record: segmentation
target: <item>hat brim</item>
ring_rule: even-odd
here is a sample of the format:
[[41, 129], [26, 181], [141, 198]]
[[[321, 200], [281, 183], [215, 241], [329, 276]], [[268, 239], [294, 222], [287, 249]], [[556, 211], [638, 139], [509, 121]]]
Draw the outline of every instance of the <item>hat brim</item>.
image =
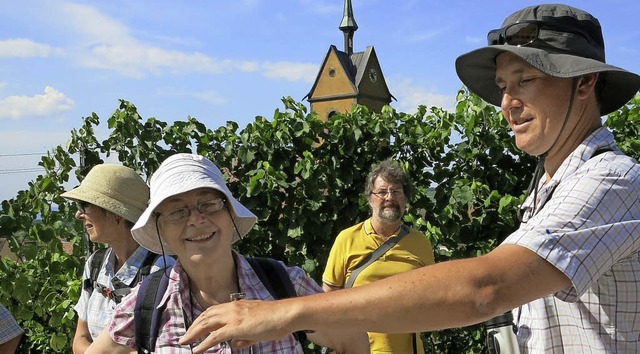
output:
[[92, 188], [79, 185], [79, 186], [69, 191], [62, 193], [61, 196], [70, 200], [86, 202], [113, 213], [133, 223], [135, 223], [143, 212], [143, 210], [132, 205], [128, 205], [116, 199], [106, 196]]
[[511, 52], [545, 74], [555, 77], [564, 78], [570, 78], [593, 73], [605, 73], [600, 80], [604, 80], [600, 100], [601, 116], [606, 115], [622, 107], [637, 93], [640, 86], [640, 76], [617, 67], [592, 59], [561, 53], [550, 53], [542, 49], [531, 47], [521, 47], [509, 45], [494, 45], [478, 49], [457, 57], [455, 65], [458, 76], [467, 88], [489, 103], [500, 107], [502, 97], [499, 89], [495, 82], [496, 66], [495, 58], [502, 52]]

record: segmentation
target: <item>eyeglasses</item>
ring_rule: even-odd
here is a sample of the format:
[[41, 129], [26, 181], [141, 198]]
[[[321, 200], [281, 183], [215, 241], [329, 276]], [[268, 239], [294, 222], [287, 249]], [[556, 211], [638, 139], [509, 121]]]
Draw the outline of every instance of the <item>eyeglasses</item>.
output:
[[388, 190], [379, 190], [371, 193], [377, 197], [383, 199], [390, 195], [393, 197], [398, 197], [402, 195], [403, 195], [403, 189], [392, 189]]
[[85, 214], [89, 211], [88, 210], [93, 204], [83, 201], [76, 201], [76, 204], [77, 210], [83, 214]]
[[514, 23], [499, 29], [490, 30], [487, 36], [488, 45], [499, 45], [504, 44], [516, 46], [525, 46], [531, 44], [539, 37], [540, 31], [543, 28], [547, 28], [580, 35], [588, 39], [586, 35], [575, 28], [563, 26], [535, 20], [525, 20], [520, 22]]
[[163, 213], [157, 212], [155, 217], [159, 218], [161, 217], [170, 223], [181, 223], [187, 220], [187, 219], [191, 214], [191, 210], [195, 209], [201, 214], [210, 215], [224, 208], [227, 200], [220, 198], [211, 200], [202, 202], [194, 207], [183, 207], [179, 208]]

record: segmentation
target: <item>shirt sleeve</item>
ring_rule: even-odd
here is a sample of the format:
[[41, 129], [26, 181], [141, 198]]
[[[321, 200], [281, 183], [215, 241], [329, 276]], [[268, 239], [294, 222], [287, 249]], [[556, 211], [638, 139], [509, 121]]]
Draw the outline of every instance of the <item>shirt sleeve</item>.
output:
[[316, 281], [315, 281], [306, 274], [304, 270], [296, 266], [291, 267], [286, 267], [287, 272], [294, 286], [297, 296], [303, 296], [310, 295], [323, 292], [322, 287], [318, 285]]
[[132, 288], [131, 292], [126, 296], [122, 300], [115, 309], [109, 324], [108, 326], [108, 330], [114, 342], [123, 345], [136, 349], [134, 326], [134, 310], [140, 283], [136, 287]]
[[557, 186], [548, 202], [540, 211], [505, 240], [504, 244], [515, 244], [528, 248], [549, 262], [565, 274], [571, 281], [573, 286], [555, 294], [561, 301], [574, 302], [606, 272], [618, 262], [636, 252], [640, 246], [640, 240], [637, 235], [640, 228], [637, 181], [630, 180], [618, 172], [592, 166], [587, 173], [577, 173]]
[[24, 333], [9, 311], [0, 303], [0, 344], [4, 343]]
[[347, 261], [346, 252], [346, 243], [347, 235], [344, 231], [339, 233], [335, 240], [328, 257], [326, 266], [322, 277], [322, 281], [327, 284], [334, 287], [343, 287], [346, 281], [347, 266], [346, 259]]
[[86, 260], [84, 268], [82, 278], [80, 296], [78, 301], [74, 308], [80, 320], [87, 322], [88, 303], [93, 289], [85, 289], [84, 287], [85, 281], [89, 278], [90, 270], [90, 263], [94, 255], [93, 254]]

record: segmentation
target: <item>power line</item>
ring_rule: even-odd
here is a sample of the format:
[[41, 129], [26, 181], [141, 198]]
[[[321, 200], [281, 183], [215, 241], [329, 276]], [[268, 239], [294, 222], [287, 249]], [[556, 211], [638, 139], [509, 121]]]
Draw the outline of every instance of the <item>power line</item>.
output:
[[18, 169], [9, 169], [1, 170], [0, 168], [0, 175], [12, 174], [29, 173], [39, 172], [43, 172], [46, 170], [43, 168], [20, 168]]
[[43, 152], [34, 152], [32, 153], [24, 153], [6, 154], [0, 154], [0, 157], [13, 157], [28, 156], [39, 155], [41, 156], [47, 153]]

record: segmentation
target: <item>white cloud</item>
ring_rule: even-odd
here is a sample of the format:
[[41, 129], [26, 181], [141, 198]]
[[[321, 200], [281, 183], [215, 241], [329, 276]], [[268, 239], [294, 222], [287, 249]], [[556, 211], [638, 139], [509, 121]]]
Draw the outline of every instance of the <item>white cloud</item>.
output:
[[52, 48], [51, 46], [45, 44], [37, 43], [29, 39], [20, 38], [18, 39], [11, 39], [0, 41], [0, 57], [11, 58], [47, 57], [60, 51], [60, 50]]
[[428, 108], [434, 106], [442, 108], [450, 112], [455, 111], [455, 95], [447, 95], [439, 93], [434, 90], [427, 89], [423, 87], [415, 85], [411, 80], [405, 79], [396, 82], [390, 81], [390, 89], [395, 96], [400, 98], [394, 105], [398, 111], [408, 113], [415, 113], [419, 105], [423, 105]]
[[283, 78], [289, 81], [302, 81], [308, 83], [312, 83], [316, 78], [318, 70], [318, 65], [316, 64], [289, 62], [269, 62], [262, 64], [264, 76], [270, 79], [279, 79]]
[[92, 46], [94, 45], [123, 43], [128, 44], [136, 41], [129, 33], [129, 29], [125, 25], [102, 14], [95, 8], [91, 6], [68, 2], [65, 2], [60, 6], [61, 14], [65, 20], [65, 24], [75, 30], [76, 34], [81, 36], [85, 46]]
[[157, 90], [158, 94], [166, 96], [183, 97], [189, 97], [193, 98], [216, 105], [221, 105], [227, 102], [227, 99], [216, 92], [212, 90], [200, 91], [189, 91], [180, 89], [170, 88], [162, 88]]
[[149, 46], [138, 43], [134, 45], [102, 45], [94, 47], [89, 54], [82, 59], [81, 65], [88, 67], [112, 70], [131, 77], [142, 78], [149, 74], [160, 75], [170, 72], [175, 74], [179, 73], [200, 72], [216, 74], [232, 71], [252, 72], [257, 70], [258, 64], [252, 61], [232, 60], [228, 59], [218, 60], [200, 53], [191, 54]]
[[44, 94], [36, 94], [32, 96], [9, 96], [0, 100], [0, 119], [6, 118], [11, 119], [17, 119], [36, 116], [41, 117], [55, 115], [71, 109], [75, 106], [75, 102], [67, 97], [62, 93], [52, 87], [48, 86], [44, 90]]
[[426, 42], [431, 40], [432, 39], [437, 37], [445, 31], [444, 29], [440, 29], [438, 30], [434, 30], [418, 33], [412, 34], [408, 36], [407, 37], [409, 42]]

